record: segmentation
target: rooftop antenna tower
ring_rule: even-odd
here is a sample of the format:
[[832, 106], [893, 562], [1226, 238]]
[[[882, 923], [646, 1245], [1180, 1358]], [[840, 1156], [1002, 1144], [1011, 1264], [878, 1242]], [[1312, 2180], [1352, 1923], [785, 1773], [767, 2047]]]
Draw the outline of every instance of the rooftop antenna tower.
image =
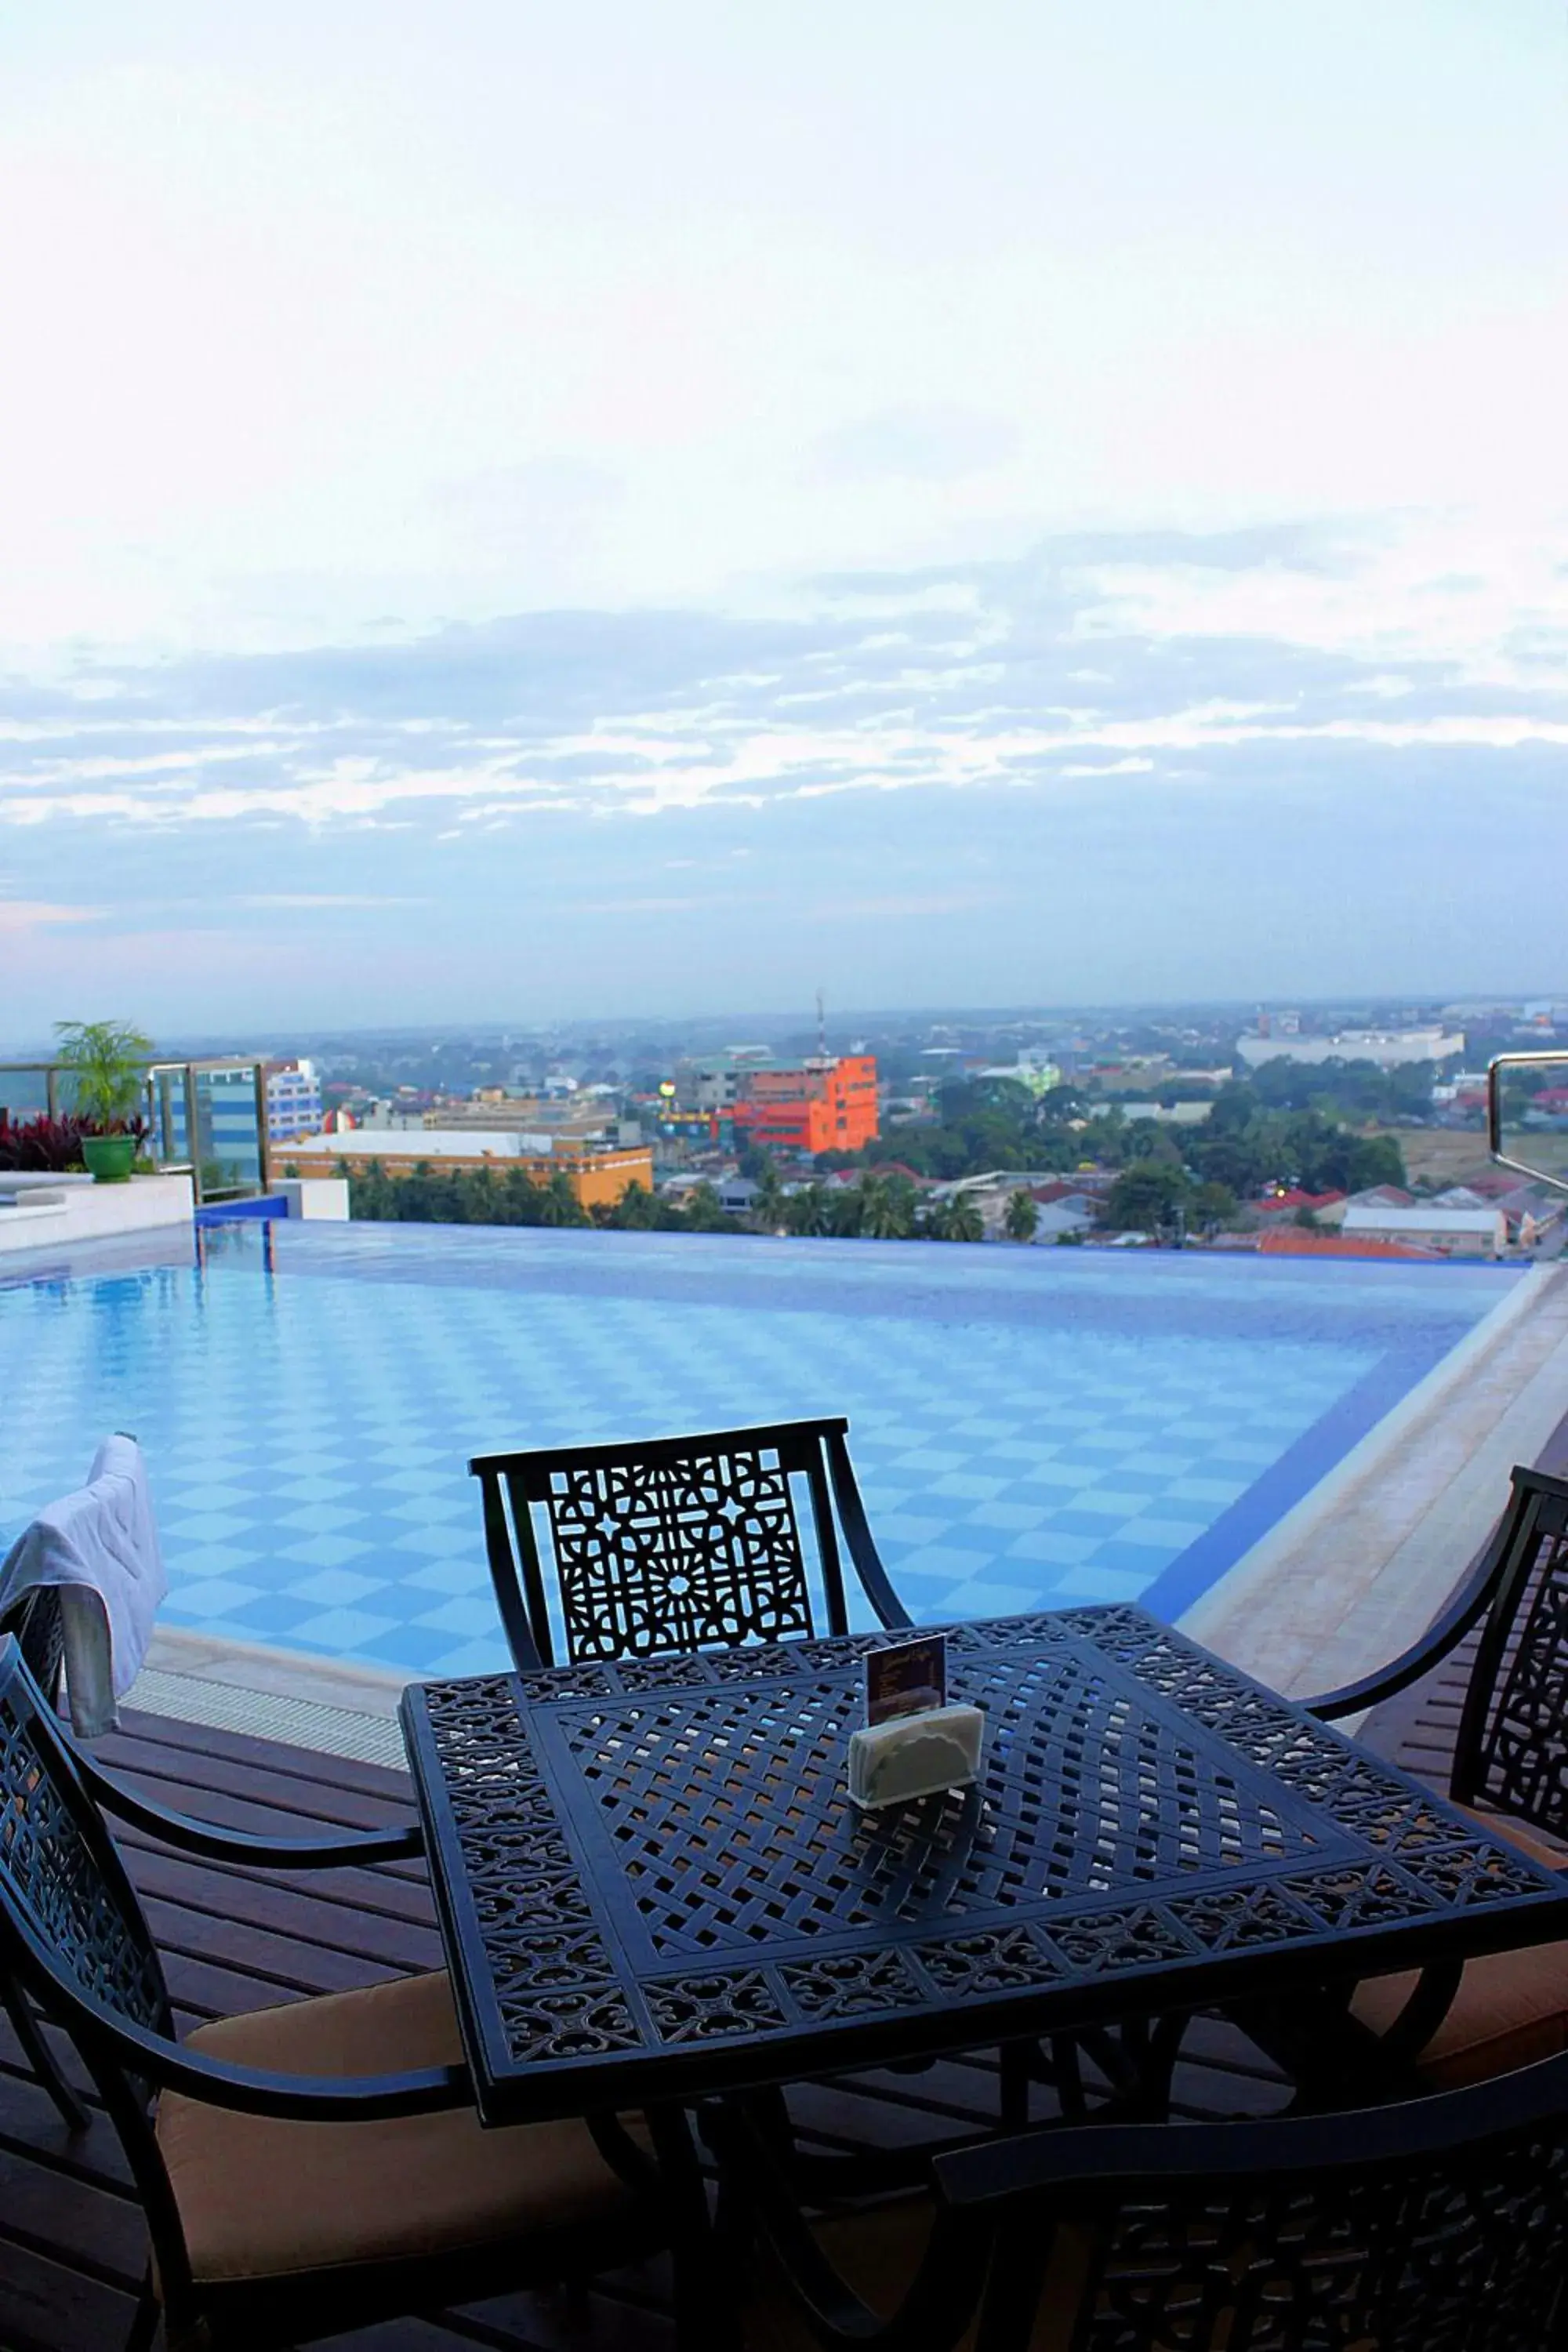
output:
[[824, 992], [819, 988], [816, 995], [818, 1034], [818, 1054], [825, 1058], [826, 1055], [826, 1047]]

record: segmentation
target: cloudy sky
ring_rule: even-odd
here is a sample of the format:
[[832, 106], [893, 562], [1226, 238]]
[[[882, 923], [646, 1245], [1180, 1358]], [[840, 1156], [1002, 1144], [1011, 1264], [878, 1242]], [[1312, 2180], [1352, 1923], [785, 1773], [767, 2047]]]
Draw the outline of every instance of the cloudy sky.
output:
[[1310, 10], [1250, 0], [773, 1], [586, 0], [570, 12], [524, 0], [279, 0], [255, 11], [81, 4], [6, 19], [0, 64], [0, 1047], [37, 1042], [55, 1018], [111, 1013], [174, 1029], [806, 1006], [818, 984], [840, 1005], [1568, 989], [1540, 890], [1568, 853], [1568, 22], [1562, 0], [1318, 0]]

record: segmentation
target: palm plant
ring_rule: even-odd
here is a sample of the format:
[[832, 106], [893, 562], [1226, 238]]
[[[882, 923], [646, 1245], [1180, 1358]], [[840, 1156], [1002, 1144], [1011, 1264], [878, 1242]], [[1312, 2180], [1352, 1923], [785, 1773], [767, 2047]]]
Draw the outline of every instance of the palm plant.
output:
[[131, 1119], [139, 1109], [147, 1063], [153, 1051], [153, 1041], [130, 1024], [104, 1021], [55, 1024], [59, 1066], [71, 1073], [75, 1081], [75, 1106], [79, 1117], [106, 1131]]

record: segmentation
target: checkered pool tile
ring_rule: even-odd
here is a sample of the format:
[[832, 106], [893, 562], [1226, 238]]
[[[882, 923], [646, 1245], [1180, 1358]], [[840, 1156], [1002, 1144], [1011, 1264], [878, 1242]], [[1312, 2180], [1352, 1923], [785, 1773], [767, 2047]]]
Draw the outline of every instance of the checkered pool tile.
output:
[[94, 1275], [89, 1266], [0, 1287], [0, 1355], [7, 1404], [0, 1423], [0, 1549], [43, 1501], [79, 1482], [98, 1436], [118, 1426], [138, 1433], [148, 1454], [171, 1578], [169, 1623], [427, 1675], [488, 1670], [503, 1661], [468, 1455], [490, 1448], [710, 1428], [843, 1412], [879, 1546], [914, 1615], [926, 1620], [1142, 1597], [1170, 1612], [1230, 1562], [1501, 1297], [1510, 1276], [1485, 1269], [1287, 1265], [1062, 1252], [382, 1228], [246, 1228], [206, 1238], [203, 1264]]

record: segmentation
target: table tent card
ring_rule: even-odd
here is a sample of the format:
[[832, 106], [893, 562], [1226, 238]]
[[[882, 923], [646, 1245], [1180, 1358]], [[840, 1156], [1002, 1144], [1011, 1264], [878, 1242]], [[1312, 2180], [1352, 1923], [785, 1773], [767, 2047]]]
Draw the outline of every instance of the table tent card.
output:
[[850, 1738], [847, 1759], [848, 1791], [856, 1805], [868, 1810], [972, 1785], [977, 1775], [984, 1719], [978, 1706], [947, 1705], [946, 1636], [937, 1632], [874, 1649], [865, 1655], [866, 1725]]

